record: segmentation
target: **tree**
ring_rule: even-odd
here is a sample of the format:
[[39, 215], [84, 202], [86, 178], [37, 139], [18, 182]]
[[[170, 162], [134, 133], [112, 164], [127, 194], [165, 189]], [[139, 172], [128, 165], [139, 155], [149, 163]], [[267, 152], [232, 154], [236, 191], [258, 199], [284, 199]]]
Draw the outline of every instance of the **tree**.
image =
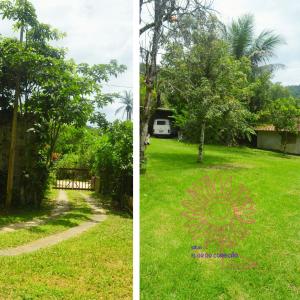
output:
[[[157, 74], [157, 57], [159, 49], [161, 46], [163, 34], [163, 30], [168, 30], [167, 24], [177, 23], [180, 19], [180, 18], [188, 13], [191, 14], [199, 12], [199, 11], [205, 13], [210, 9], [211, 3], [206, 3], [206, 1], [192, 0], [176, 1], [178, 0], [140, 0], [140, 24], [144, 23], [140, 29], [140, 36], [145, 35], [146, 31], [148, 34], [146, 45], [141, 46], [141, 55], [146, 59], [145, 66], [145, 83], [146, 89], [142, 107], [140, 113], [140, 161], [143, 162], [145, 158], [144, 154], [145, 150], [145, 142], [148, 132], [148, 125], [151, 115], [153, 91], [155, 87], [155, 83]], [[144, 17], [147, 21], [143, 21]]]
[[271, 90], [272, 84], [271, 80], [272, 74], [269, 72], [261, 72], [260, 74], [256, 74], [254, 77], [251, 73], [249, 76], [249, 87], [251, 91], [251, 94], [248, 106], [249, 111], [255, 114], [258, 113], [263, 110], [269, 105], [272, 100], [271, 95]]
[[[24, 37], [24, 31], [32, 28], [37, 25], [37, 21], [35, 11], [32, 5], [26, 0], [17, 0], [13, 2], [11, 1], [0, 1], [0, 14], [2, 15], [2, 19], [10, 19], [16, 21], [15, 26], [16, 29], [20, 30], [20, 38], [19, 40], [22, 44]], [[8, 166], [7, 187], [6, 203], [5, 204], [7, 209], [10, 208], [12, 199], [13, 185], [14, 174], [15, 154], [16, 143], [17, 123], [18, 107], [21, 93], [20, 88], [20, 74], [17, 72], [15, 79], [15, 88], [13, 110], [13, 114], [11, 136], [11, 140], [9, 160]]]
[[90, 118], [91, 119], [89, 121], [93, 124], [97, 125], [97, 127], [103, 130], [106, 130], [108, 128], [109, 124], [109, 122], [107, 121], [105, 113], [98, 112], [94, 112]]
[[[257, 67], [268, 62], [270, 58], [274, 57], [275, 53], [275, 49], [284, 42], [283, 38], [279, 35], [275, 34], [273, 30], [264, 30], [255, 38], [254, 31], [254, 18], [251, 14], [246, 14], [233, 21], [225, 30], [225, 39], [229, 42], [231, 49], [232, 54], [238, 59], [244, 56], [248, 57], [250, 59], [253, 66]], [[271, 69], [272, 65], [269, 65]]]
[[[9, 207], [11, 202], [14, 171], [14, 158], [17, 123], [17, 115], [21, 118], [31, 116], [34, 120], [33, 128], [30, 128], [30, 133], [35, 135], [37, 143], [36, 150], [39, 154], [35, 163], [38, 165], [39, 170], [43, 169], [46, 176], [52, 163], [51, 157], [61, 129], [64, 125], [84, 126], [91, 115], [95, 107], [100, 108], [113, 100], [116, 94], [102, 94], [102, 81], [108, 81], [110, 76], [116, 76], [127, 68], [123, 65], [119, 65], [115, 59], [108, 64], [99, 64], [91, 66], [84, 63], [78, 65], [72, 60], [65, 60], [65, 50], [52, 47], [48, 41], [60, 39], [63, 35], [49, 25], [38, 22], [34, 8], [28, 0], [17, 0], [15, 1], [0, 1], [0, 12], [3, 18], [7, 18], [15, 21], [14, 27], [20, 30], [20, 42], [12, 38], [0, 38], [0, 60], [1, 64], [0, 79], [0, 108], [9, 111], [13, 110], [13, 121], [8, 175], [6, 207]], [[33, 170], [34, 166], [27, 166]], [[34, 189], [38, 187], [33, 183]]]
[[124, 96], [121, 96], [121, 99], [120, 104], [122, 104], [122, 106], [117, 109], [115, 113], [116, 114], [117, 114], [123, 110], [123, 118], [125, 113], [126, 113], [126, 120], [131, 120], [132, 113], [133, 109], [133, 100], [132, 93], [127, 91], [125, 91], [124, 94]]
[[[216, 20], [212, 19], [207, 24], [206, 30], [201, 32], [197, 29], [194, 33], [192, 42], [187, 45], [182, 43], [172, 42], [169, 45], [163, 59], [161, 72], [164, 79], [164, 90], [170, 95], [169, 99], [176, 95], [175, 99], [179, 99], [181, 112], [179, 119], [181, 127], [197, 133], [199, 146], [198, 153], [198, 161], [203, 162], [203, 151], [205, 136], [205, 130], [206, 126], [210, 120], [220, 118], [230, 111], [233, 118], [235, 110], [238, 112], [246, 110], [242, 103], [247, 103], [248, 95], [247, 82], [247, 75], [250, 71], [250, 63], [248, 59], [244, 58], [239, 61], [230, 56], [226, 43], [218, 38], [218, 32], [215, 21]], [[239, 118], [243, 115], [239, 113]]]
[[99, 138], [95, 156], [94, 169], [95, 173], [101, 177], [100, 192], [103, 194], [108, 194], [123, 207], [128, 205], [128, 197], [132, 197], [133, 181], [133, 125], [131, 121], [126, 121], [122, 122], [118, 120], [111, 124], [106, 132]]
[[100, 108], [110, 100], [101, 93], [101, 81], [107, 81], [110, 75], [116, 75], [124, 70], [124, 66], [120, 66], [113, 61], [111, 64], [103, 65], [97, 65], [89, 66], [85, 64], [76, 65], [73, 61], [56, 60], [56, 62], [53, 66], [46, 69], [47, 73], [47, 77], [46, 81], [41, 83], [41, 88], [33, 93], [31, 97], [28, 101], [28, 106], [35, 114], [39, 118], [39, 123], [44, 131], [48, 145], [47, 158], [47, 163], [49, 167], [51, 163], [51, 156], [55, 149], [56, 142], [62, 126], [67, 125], [84, 126], [91, 116], [96, 105]]
[[271, 100], [273, 101], [279, 99], [288, 98], [292, 97], [292, 95], [290, 91], [287, 87], [282, 86], [282, 84], [277, 82], [277, 83], [272, 84], [271, 87], [270, 92], [271, 96]]
[[276, 131], [281, 135], [282, 139], [282, 143], [283, 153], [286, 153], [286, 148], [288, 140], [288, 134], [297, 134], [298, 132], [299, 123], [300, 111], [294, 98], [290, 97], [290, 98], [277, 99], [271, 104], [266, 112], [264, 112], [264, 116], [274, 125]]
[[67, 125], [62, 128], [60, 136], [59, 136], [55, 150], [59, 159], [55, 163], [55, 168], [88, 168], [90, 171], [95, 161], [95, 155], [100, 137], [100, 132], [98, 128], [92, 128], [87, 126], [81, 127], [76, 127], [72, 125]]
[[223, 35], [225, 39], [229, 44], [231, 53], [237, 60], [245, 56], [250, 59], [252, 67], [252, 72], [249, 77], [249, 81], [251, 84], [252, 95], [249, 104], [249, 109], [253, 114], [265, 109], [271, 100], [271, 85], [272, 87], [271, 78], [273, 73], [279, 68], [283, 68], [283, 64], [269, 64], [270, 59], [274, 57], [276, 49], [282, 44], [284, 43], [284, 39], [272, 30], [264, 30], [256, 37], [254, 33], [255, 29], [254, 19], [253, 15], [246, 14], [233, 21], [228, 27], [223, 26]]
[[300, 97], [300, 85], [289, 85], [291, 86], [287, 86], [287, 88], [290, 92], [292, 96], [299, 99]]
[[249, 81], [251, 84], [252, 95], [249, 102], [249, 110], [253, 113], [257, 113], [262, 110], [266, 109], [272, 99], [272, 87], [271, 78], [273, 73], [279, 68], [283, 68], [283, 64], [269, 64], [270, 59], [275, 56], [275, 50], [284, 42], [283, 38], [272, 30], [264, 30], [256, 37], [254, 33], [255, 29], [254, 18], [251, 14], [246, 14], [233, 21], [227, 28], [223, 26], [223, 35], [225, 39], [229, 44], [231, 53], [237, 60], [245, 56], [250, 59], [252, 67], [252, 71], [249, 77]]

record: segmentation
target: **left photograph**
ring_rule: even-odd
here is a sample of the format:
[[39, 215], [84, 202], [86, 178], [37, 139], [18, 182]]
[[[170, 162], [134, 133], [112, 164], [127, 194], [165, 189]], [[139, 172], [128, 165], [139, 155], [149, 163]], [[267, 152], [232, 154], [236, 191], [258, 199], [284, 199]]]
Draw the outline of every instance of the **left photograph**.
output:
[[36, 0], [0, 0], [0, 299], [132, 299], [133, 256], [132, 252], [133, 224], [133, 125], [132, 121], [133, 101], [132, 87], [133, 83], [132, 0], [112, 0], [107, 3], [95, 0], [40, 1]]

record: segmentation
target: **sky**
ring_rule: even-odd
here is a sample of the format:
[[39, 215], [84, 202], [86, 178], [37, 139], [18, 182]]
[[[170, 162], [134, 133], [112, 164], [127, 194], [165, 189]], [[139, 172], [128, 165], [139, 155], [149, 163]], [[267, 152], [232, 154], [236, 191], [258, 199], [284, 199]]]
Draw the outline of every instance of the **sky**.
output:
[[[40, 22], [47, 23], [67, 34], [67, 37], [57, 44], [68, 49], [68, 58], [72, 58], [78, 63], [85, 62], [90, 64], [107, 63], [112, 59], [117, 59], [118, 63], [127, 65], [127, 71], [116, 78], [112, 78], [108, 84], [103, 85], [103, 92], [118, 92], [122, 93], [125, 90], [131, 90], [133, 85], [132, 62], [133, 51], [132, 38], [132, 0], [37, 0], [30, 0], [35, 7]], [[116, 110], [120, 105], [118, 101], [104, 108], [102, 111], [106, 113], [108, 121], [112, 121], [116, 118], [122, 118], [122, 114], [115, 115]], [[10, 22], [0, 20], [0, 33], [4, 35], [12, 35], [11, 26]]]
[[281, 63], [285, 65], [285, 69], [277, 71], [273, 79], [274, 82], [280, 82], [285, 85], [300, 85], [300, 20], [299, 16], [300, 8], [300, 0], [290, 0], [286, 1], [280, 0], [214, 0], [214, 8], [220, 13], [219, 16], [222, 21], [226, 24], [230, 23], [232, 19], [247, 13], [253, 14], [255, 18], [256, 28], [256, 33], [260, 33], [263, 29], [271, 29], [284, 38], [286, 44], [279, 47], [276, 52], [276, 57], [272, 59], [271, 63]]

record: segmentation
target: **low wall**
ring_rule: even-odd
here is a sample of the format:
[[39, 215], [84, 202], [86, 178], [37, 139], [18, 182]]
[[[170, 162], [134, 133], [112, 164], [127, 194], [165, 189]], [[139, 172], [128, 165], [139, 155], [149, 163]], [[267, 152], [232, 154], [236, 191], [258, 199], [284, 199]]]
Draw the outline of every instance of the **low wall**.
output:
[[[280, 134], [276, 132], [272, 131], [259, 131], [257, 134], [257, 147], [261, 149], [274, 150], [278, 151], [282, 151], [282, 144], [281, 142], [282, 138]], [[294, 143], [288, 143], [286, 148], [286, 152], [292, 154], [300, 154], [300, 138], [298, 135]]]

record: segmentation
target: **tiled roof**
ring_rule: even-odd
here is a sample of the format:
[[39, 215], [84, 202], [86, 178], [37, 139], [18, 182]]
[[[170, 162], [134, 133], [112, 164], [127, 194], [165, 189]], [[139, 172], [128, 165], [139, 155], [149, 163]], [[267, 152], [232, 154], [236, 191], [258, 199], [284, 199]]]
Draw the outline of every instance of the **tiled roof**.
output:
[[259, 126], [258, 126], [254, 129], [257, 131], [275, 131], [275, 129], [274, 125], [261, 125]]
[[[255, 130], [258, 131], [276, 131], [275, 128], [275, 127], [276, 126], [272, 125], [268, 124], [270, 125], [261, 125], [256, 127]], [[300, 124], [298, 124], [298, 132], [300, 132]]]

